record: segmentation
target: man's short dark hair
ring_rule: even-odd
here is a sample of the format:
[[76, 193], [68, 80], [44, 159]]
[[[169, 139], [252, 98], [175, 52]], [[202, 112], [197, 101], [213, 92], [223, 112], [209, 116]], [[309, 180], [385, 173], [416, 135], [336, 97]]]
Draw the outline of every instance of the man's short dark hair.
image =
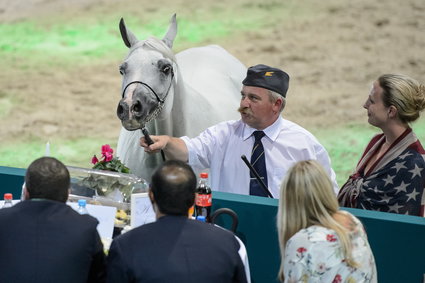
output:
[[70, 177], [69, 172], [65, 165], [57, 159], [50, 157], [43, 157], [38, 159], [37, 159], [31, 163], [26, 172], [25, 181], [25, 185], [30, 199], [38, 198], [66, 202], [68, 198], [68, 191], [70, 187]]
[[155, 172], [152, 177], [151, 188], [154, 198], [161, 213], [172, 215], [188, 215], [188, 210], [194, 203], [196, 184], [197, 184], [196, 177], [191, 167], [186, 162], [175, 160], [170, 160], [163, 163]]

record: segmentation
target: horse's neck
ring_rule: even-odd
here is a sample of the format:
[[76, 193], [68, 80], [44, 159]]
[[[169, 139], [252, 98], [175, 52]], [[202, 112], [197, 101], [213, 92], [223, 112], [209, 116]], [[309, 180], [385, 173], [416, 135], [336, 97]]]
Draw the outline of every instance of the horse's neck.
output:
[[177, 76], [177, 81], [174, 85], [174, 93], [172, 102], [169, 103], [173, 103], [170, 114], [164, 119], [160, 120], [156, 119], [151, 127], [153, 127], [152, 130], [158, 134], [165, 134], [179, 137], [183, 135], [186, 135], [188, 130], [185, 122], [188, 118], [188, 109], [186, 109], [187, 101], [188, 97], [186, 88], [183, 79], [181, 75]]
[[167, 118], [163, 120], [154, 120], [153, 123], [151, 133], [157, 135], [167, 135], [174, 136], [173, 129], [173, 123], [172, 119], [168, 118]]
[[173, 99], [168, 101], [173, 103], [171, 113], [167, 114], [165, 120], [156, 120], [158, 134], [165, 134], [175, 136], [181, 136], [186, 135], [190, 137], [194, 137], [210, 126], [225, 120], [240, 119], [236, 110], [239, 105], [240, 97], [241, 83], [246, 73], [246, 67], [234, 57], [222, 48], [218, 46], [207, 46], [188, 49], [176, 54], [177, 64], [176, 72], [177, 76], [174, 85], [174, 90]]
[[173, 135], [178, 136], [188, 135], [187, 122], [189, 118], [188, 114], [189, 110], [187, 106], [188, 95], [187, 89], [184, 82], [184, 79], [181, 75], [178, 82], [176, 86], [176, 90], [174, 98], [173, 107], [169, 118], [173, 125], [172, 129]]

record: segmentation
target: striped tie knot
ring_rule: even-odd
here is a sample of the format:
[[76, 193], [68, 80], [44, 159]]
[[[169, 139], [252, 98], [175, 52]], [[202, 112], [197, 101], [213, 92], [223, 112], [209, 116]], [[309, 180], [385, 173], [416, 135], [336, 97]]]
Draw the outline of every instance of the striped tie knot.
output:
[[263, 136], [264, 138], [265, 134], [263, 131], [254, 131], [253, 134], [255, 138], [255, 142], [259, 142], [262, 138]]

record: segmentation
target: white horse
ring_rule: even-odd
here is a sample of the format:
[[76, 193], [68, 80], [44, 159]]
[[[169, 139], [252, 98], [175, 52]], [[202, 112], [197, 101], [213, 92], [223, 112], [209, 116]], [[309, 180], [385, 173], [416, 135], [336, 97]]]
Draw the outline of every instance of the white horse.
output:
[[246, 74], [246, 67], [238, 60], [222, 48], [215, 45], [187, 49], [175, 55], [171, 50], [177, 31], [176, 14], [171, 19], [168, 31], [162, 40], [151, 37], [140, 42], [133, 33], [127, 29], [123, 20], [120, 21], [120, 29], [123, 41], [129, 49], [129, 53], [120, 67], [120, 71], [123, 77], [122, 84], [122, 96], [117, 109], [117, 114], [123, 125], [118, 141], [117, 154], [121, 161], [129, 167], [132, 173], [149, 180], [153, 171], [162, 161], [160, 154], [147, 154], [139, 144], [139, 140], [143, 135], [141, 129], [146, 127], [150, 134], [194, 137], [209, 126], [225, 120], [238, 119], [239, 115], [237, 111], [241, 95], [242, 81]]

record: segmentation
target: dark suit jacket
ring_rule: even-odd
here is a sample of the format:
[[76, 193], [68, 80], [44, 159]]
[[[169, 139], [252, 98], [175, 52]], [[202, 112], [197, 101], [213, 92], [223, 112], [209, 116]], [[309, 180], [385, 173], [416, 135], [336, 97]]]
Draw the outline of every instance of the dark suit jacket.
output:
[[138, 227], [114, 239], [110, 248], [108, 258], [107, 281], [112, 283], [119, 282], [187, 282], [205, 283], [246, 282], [246, 277], [242, 261], [238, 253], [239, 244], [231, 232], [203, 222], [188, 219], [183, 216], [165, 216], [160, 218], [155, 222]]
[[72, 282], [102, 282], [105, 278], [105, 257], [102, 244], [96, 228], [98, 221], [89, 215], [81, 215], [64, 203], [47, 200], [27, 200], [19, 203], [10, 208], [0, 209], [0, 282], [53, 282], [57, 283]]

